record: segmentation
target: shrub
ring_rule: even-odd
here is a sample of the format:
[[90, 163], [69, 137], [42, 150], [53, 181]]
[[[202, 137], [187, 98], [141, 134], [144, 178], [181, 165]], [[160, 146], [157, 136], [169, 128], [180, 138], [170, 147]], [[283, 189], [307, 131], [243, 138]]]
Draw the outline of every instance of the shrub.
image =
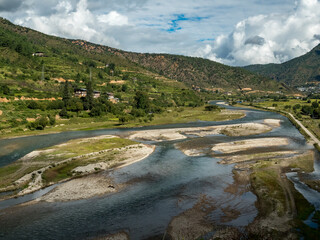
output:
[[67, 112], [66, 108], [64, 108], [59, 112], [59, 116], [63, 118], [69, 118], [68, 112]]
[[46, 127], [48, 123], [48, 118], [44, 116], [41, 117], [35, 121], [33, 122], [29, 122], [27, 125], [27, 127], [31, 130], [44, 130], [45, 126]]
[[119, 123], [123, 124], [129, 121], [130, 119], [128, 115], [122, 115], [120, 116], [119, 117]]
[[215, 105], [208, 105], [206, 106], [205, 107], [205, 111], [215, 111], [220, 110], [219, 106]]
[[55, 125], [56, 121], [55, 116], [49, 115], [48, 114], [49, 123], [51, 126]]

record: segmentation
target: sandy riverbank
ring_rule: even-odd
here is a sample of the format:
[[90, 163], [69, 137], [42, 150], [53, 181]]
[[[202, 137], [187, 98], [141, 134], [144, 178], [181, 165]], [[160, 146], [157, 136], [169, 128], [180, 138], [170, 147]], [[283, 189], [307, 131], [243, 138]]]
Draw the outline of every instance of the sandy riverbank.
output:
[[120, 186], [116, 186], [112, 181], [104, 176], [100, 175], [98, 176], [90, 175], [88, 176], [71, 180], [61, 184], [47, 194], [38, 199], [38, 201], [45, 201], [49, 202], [60, 201], [68, 201], [88, 198], [101, 195], [118, 191], [120, 188]]
[[230, 142], [226, 143], [221, 143], [217, 144], [212, 147], [212, 151], [219, 153], [233, 153], [235, 152], [247, 150], [251, 148], [273, 147], [280, 146], [289, 145], [289, 142], [287, 138], [278, 137], [276, 138], [267, 138], [251, 139], [239, 141]]
[[218, 162], [222, 164], [230, 164], [246, 162], [256, 160], [254, 161], [262, 159], [281, 158], [288, 156], [292, 156], [300, 153], [297, 151], [276, 151], [274, 152], [265, 152], [254, 154], [233, 155], [229, 156], [220, 156], [218, 157], [222, 160]]
[[91, 175], [86, 176], [81, 178], [72, 179], [59, 185], [53, 190], [39, 199], [40, 200], [49, 202], [60, 201], [67, 201], [83, 199], [90, 198], [92, 197], [116, 192], [122, 189], [125, 185], [116, 185], [113, 181], [102, 174], [91, 174], [98, 170], [103, 170], [110, 169], [111, 166], [115, 166], [118, 168], [126, 166], [142, 160], [152, 154], [155, 148], [154, 146], [150, 146], [142, 144], [138, 144], [122, 149], [117, 149], [122, 152], [121, 158], [108, 163], [102, 162], [94, 164], [90, 164], [86, 166], [82, 166], [78, 167], [73, 170], [75, 173], [82, 174], [89, 174]]
[[275, 127], [280, 125], [280, 120], [270, 119], [264, 123], [249, 123], [237, 124], [214, 126], [205, 127], [183, 128], [164, 129], [154, 130], [149, 130], [132, 132], [129, 137], [129, 139], [148, 141], [155, 141], [159, 142], [164, 141], [171, 141], [185, 139], [187, 138], [186, 135], [193, 135], [197, 136], [202, 137], [209, 135], [222, 134], [229, 136], [244, 136], [255, 135], [265, 133], [270, 131]]
[[[52, 171], [53, 166], [57, 168], [76, 163], [73, 170], [71, 169], [72, 176], [68, 177], [70, 178], [88, 175], [100, 171], [115, 168], [123, 167], [141, 160], [149, 156], [155, 150], [155, 146], [139, 143], [130, 142], [131, 145], [119, 148], [112, 147], [107, 149], [101, 149], [97, 152], [90, 152], [86, 154], [82, 154], [77, 156], [67, 157], [68, 153], [59, 161], [55, 161], [54, 164], [50, 161], [50, 156], [58, 151], [65, 150], [67, 146], [72, 148], [80, 144], [83, 148], [87, 144], [95, 145], [96, 144], [103, 144], [106, 139], [116, 139], [107, 144], [118, 144], [121, 139], [115, 136], [107, 135], [83, 139], [72, 140], [66, 143], [55, 146], [51, 149], [40, 150], [32, 152], [23, 157], [19, 161], [23, 163], [26, 167], [22, 168], [22, 170], [39, 163], [39, 158], [44, 166], [24, 175], [13, 183], [13, 186], [6, 187], [23, 186], [27, 186], [17, 193], [18, 196], [24, 195], [38, 190], [48, 185], [53, 184], [57, 182], [45, 182], [43, 176], [46, 171]], [[85, 198], [91, 197], [95, 195], [99, 195], [110, 191], [111, 190], [105, 187], [111, 180], [96, 179], [96, 177], [89, 178], [85, 177], [82, 179], [75, 179], [63, 183], [56, 188], [55, 194], [43, 200], [56, 201], [61, 197], [61, 201]], [[52, 156], [61, 157], [62, 153], [60, 153]], [[79, 191], [79, 194], [74, 193]], [[66, 178], [61, 181], [67, 180]], [[93, 185], [97, 186], [92, 188]]]

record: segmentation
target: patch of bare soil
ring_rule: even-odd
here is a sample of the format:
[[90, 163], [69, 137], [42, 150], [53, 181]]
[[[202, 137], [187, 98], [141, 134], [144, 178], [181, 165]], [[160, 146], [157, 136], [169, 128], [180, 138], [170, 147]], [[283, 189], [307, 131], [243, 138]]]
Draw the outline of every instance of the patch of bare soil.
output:
[[126, 83], [126, 81], [122, 80], [114, 81], [116, 80], [112, 80], [111, 79], [110, 84], [117, 84], [122, 85]]

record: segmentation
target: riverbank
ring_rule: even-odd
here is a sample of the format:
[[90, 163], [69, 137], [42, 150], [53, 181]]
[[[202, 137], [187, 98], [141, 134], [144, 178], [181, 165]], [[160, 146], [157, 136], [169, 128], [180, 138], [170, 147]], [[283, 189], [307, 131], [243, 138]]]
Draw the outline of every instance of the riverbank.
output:
[[[3, 167], [0, 176], [1, 187], [0, 192], [11, 191], [15, 191], [15, 193], [9, 197], [21, 196], [60, 182], [61, 183], [56, 189], [54, 194], [46, 198], [47, 201], [57, 201], [61, 196], [61, 201], [91, 197], [95, 195], [99, 195], [105, 192], [109, 192], [110, 189], [104, 187], [107, 185], [112, 185], [109, 180], [99, 177], [79, 178], [91, 174], [110, 169], [125, 166], [141, 160], [149, 156], [154, 151], [155, 146], [140, 143], [110, 135], [72, 140], [65, 143], [48, 148], [31, 152], [19, 160], [7, 166]], [[95, 190], [87, 188], [87, 184], [96, 186]], [[14, 172], [9, 170], [14, 168]], [[70, 180], [74, 178], [78, 179]], [[64, 181], [71, 180], [68, 182]]]
[[159, 125], [183, 123], [193, 122], [198, 120], [205, 121], [228, 121], [241, 118], [245, 116], [244, 111], [225, 110], [217, 111], [205, 111], [204, 107], [182, 107], [178, 108], [169, 108], [161, 114], [154, 114], [152, 121], [141, 121], [138, 119], [123, 123], [119, 123], [119, 118], [110, 118], [106, 117], [94, 118], [82, 118], [60, 119], [57, 120], [55, 125], [46, 127], [44, 130], [34, 130], [32, 131], [26, 128], [13, 128], [10, 130], [0, 130], [1, 135], [0, 139], [4, 139], [37, 135], [41, 135], [71, 131], [82, 131], [104, 129], [127, 128]]
[[191, 135], [195, 136], [202, 137], [210, 135], [223, 134], [227, 136], [245, 136], [256, 135], [269, 132], [273, 129], [269, 124], [255, 123], [245, 123], [241, 124], [235, 124], [215, 126], [204, 127], [182, 128], [162, 129], [131, 132], [128, 138], [133, 140], [154, 141], [158, 142], [165, 141], [171, 141], [185, 139], [187, 138], [187, 135]]

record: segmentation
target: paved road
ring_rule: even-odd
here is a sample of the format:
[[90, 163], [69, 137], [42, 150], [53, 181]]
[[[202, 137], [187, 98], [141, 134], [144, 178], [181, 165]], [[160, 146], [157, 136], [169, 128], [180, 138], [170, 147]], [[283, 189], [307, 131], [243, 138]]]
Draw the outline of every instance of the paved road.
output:
[[296, 122], [310, 137], [314, 142], [315, 143], [317, 143], [320, 147], [320, 142], [317, 137], [314, 136], [313, 133], [312, 133], [298, 120], [291, 114], [291, 113], [285, 112], [293, 118]]

